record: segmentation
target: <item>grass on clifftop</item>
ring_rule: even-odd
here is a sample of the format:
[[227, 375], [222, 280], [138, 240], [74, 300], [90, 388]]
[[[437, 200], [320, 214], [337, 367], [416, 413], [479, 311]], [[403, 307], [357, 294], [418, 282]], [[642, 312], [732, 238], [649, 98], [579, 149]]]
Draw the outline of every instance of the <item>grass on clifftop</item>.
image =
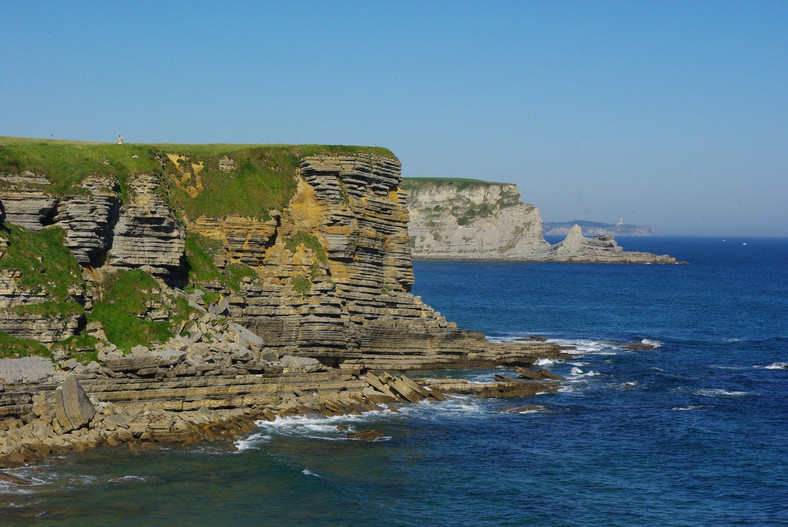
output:
[[415, 190], [434, 185], [439, 186], [451, 186], [461, 190], [469, 187], [476, 186], [506, 185], [508, 183], [503, 183], [480, 180], [476, 179], [458, 178], [403, 178], [402, 187], [406, 190]]
[[79, 185], [89, 175], [115, 176], [120, 183], [122, 195], [126, 196], [126, 183], [130, 174], [159, 174], [170, 187], [170, 198], [175, 208], [188, 217], [204, 216], [221, 218], [232, 214], [267, 219], [271, 210], [284, 209], [295, 191], [295, 172], [302, 157], [321, 154], [332, 155], [364, 153], [387, 157], [395, 157], [388, 149], [377, 147], [326, 145], [161, 144], [123, 144], [16, 138], [0, 136], [0, 174], [20, 174], [26, 170], [45, 175], [53, 184], [52, 192], [59, 195], [80, 193]]

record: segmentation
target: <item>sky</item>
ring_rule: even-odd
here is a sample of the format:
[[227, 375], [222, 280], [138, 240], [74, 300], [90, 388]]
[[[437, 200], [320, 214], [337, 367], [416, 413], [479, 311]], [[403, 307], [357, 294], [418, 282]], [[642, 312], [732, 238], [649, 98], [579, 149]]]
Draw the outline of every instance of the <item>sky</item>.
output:
[[462, 177], [517, 184], [525, 202], [539, 206], [544, 221], [584, 220], [649, 225], [662, 235], [788, 236], [788, 1], [559, 1], [406, 1], [62, 2], [0, 0], [0, 135], [112, 142], [121, 133], [127, 142], [347, 144], [385, 146], [402, 161], [404, 177]]

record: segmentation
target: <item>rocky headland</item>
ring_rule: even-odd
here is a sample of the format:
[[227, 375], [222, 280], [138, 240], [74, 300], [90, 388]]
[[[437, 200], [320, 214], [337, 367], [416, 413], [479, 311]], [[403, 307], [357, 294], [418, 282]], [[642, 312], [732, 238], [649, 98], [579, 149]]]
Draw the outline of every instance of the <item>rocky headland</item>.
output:
[[566, 236], [574, 225], [579, 225], [586, 236], [612, 235], [617, 236], [640, 237], [653, 237], [658, 235], [649, 225], [633, 225], [623, 223], [623, 217], [622, 222], [616, 223], [608, 223], [579, 220], [564, 222], [543, 222], [544, 236]]
[[474, 180], [425, 178], [404, 180], [403, 186], [408, 192], [407, 204], [410, 214], [409, 234], [414, 258], [423, 259], [511, 260], [541, 262], [670, 264], [679, 263], [672, 256], [622, 250], [612, 234], [603, 234], [590, 238], [583, 236], [582, 228], [575, 224], [566, 230], [566, 240], [551, 246], [543, 237], [543, 224], [538, 207], [523, 202], [516, 185]]
[[411, 381], [403, 372], [452, 368], [532, 365], [538, 358], [560, 356], [562, 349], [539, 339], [492, 345], [479, 333], [461, 330], [409, 292], [413, 283], [406, 194], [401, 187], [400, 163], [392, 153], [381, 148], [235, 145], [120, 145], [0, 138], [0, 458], [11, 464], [50, 454], [123, 443], [142, 448], [159, 441], [193, 441], [228, 437], [251, 430], [256, 420], [297, 413], [339, 414], [373, 410], [393, 403], [442, 398], [444, 393], [474, 393], [485, 396], [527, 395], [556, 389], [549, 376], [499, 379], [489, 384], [471, 384], [458, 380]]

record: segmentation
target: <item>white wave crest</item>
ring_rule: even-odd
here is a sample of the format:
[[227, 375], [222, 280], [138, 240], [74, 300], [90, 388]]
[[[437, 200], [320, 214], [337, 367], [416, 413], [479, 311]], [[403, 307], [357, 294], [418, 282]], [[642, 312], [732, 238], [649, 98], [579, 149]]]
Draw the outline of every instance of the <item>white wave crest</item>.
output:
[[321, 476], [316, 473], [312, 471], [308, 468], [304, 468], [302, 471], [303, 474], [308, 476], [312, 476], [320, 478]]
[[591, 377], [596, 376], [601, 374], [599, 372], [591, 371], [586, 372], [578, 367], [573, 367], [570, 371], [570, 378], [578, 378]]
[[243, 452], [247, 450], [256, 449], [262, 444], [271, 440], [271, 436], [263, 433], [255, 433], [247, 437], [233, 442], [237, 452]]
[[108, 483], [118, 484], [122, 484], [136, 482], [147, 482], [150, 480], [144, 476], [134, 475], [127, 475], [119, 477], [109, 479]]
[[417, 416], [422, 418], [434, 416], [437, 419], [465, 418], [471, 416], [480, 416], [488, 414], [488, 410], [485, 408], [483, 399], [469, 395], [446, 395], [446, 401], [438, 403], [432, 403], [428, 401], [424, 401], [414, 404], [404, 406], [400, 408], [400, 414], [407, 416]]
[[673, 407], [672, 410], [677, 411], [688, 411], [705, 408], [707, 406], [705, 405], [687, 405], [685, 406], [677, 407]]
[[782, 362], [776, 362], [771, 364], [762, 366], [756, 366], [754, 367], [773, 370], [788, 369], [788, 363]]
[[553, 365], [560, 361], [558, 361], [554, 359], [544, 358], [539, 358], [534, 364], [537, 366], [548, 367]]
[[702, 389], [694, 391], [694, 395], [708, 397], [740, 397], [744, 396], [753, 395], [752, 393], [744, 391], [731, 391], [723, 389]]
[[549, 341], [564, 347], [571, 347], [572, 349], [563, 350], [568, 354], [581, 356], [586, 355], [616, 355], [619, 351], [609, 342], [602, 340], [578, 339], [550, 339]]

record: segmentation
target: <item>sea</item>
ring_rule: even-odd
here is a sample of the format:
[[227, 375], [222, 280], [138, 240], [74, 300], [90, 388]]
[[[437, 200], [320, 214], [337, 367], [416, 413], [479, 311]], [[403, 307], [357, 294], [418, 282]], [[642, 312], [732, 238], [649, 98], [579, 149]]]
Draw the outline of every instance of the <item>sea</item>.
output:
[[[84, 452], [9, 471], [33, 483], [24, 487], [0, 482], [0, 526], [327, 526], [691, 526], [788, 525], [788, 238], [655, 237], [618, 239], [623, 248], [674, 255], [687, 265], [623, 265], [415, 261], [415, 293], [462, 328], [484, 332], [489, 340], [504, 341], [537, 335], [573, 348], [569, 359], [540, 361], [538, 365], [566, 377], [558, 392], [525, 399], [486, 399], [456, 395], [443, 402], [425, 402], [359, 416], [327, 418], [289, 418], [263, 424], [233, 444], [219, 443], [195, 447], [175, 446], [133, 453], [122, 447]], [[347, 439], [337, 424], [353, 430], [379, 429], [385, 436], [373, 443]], [[487, 381], [504, 369], [451, 372], [473, 381]], [[639, 350], [626, 349], [630, 343], [651, 344]]]

